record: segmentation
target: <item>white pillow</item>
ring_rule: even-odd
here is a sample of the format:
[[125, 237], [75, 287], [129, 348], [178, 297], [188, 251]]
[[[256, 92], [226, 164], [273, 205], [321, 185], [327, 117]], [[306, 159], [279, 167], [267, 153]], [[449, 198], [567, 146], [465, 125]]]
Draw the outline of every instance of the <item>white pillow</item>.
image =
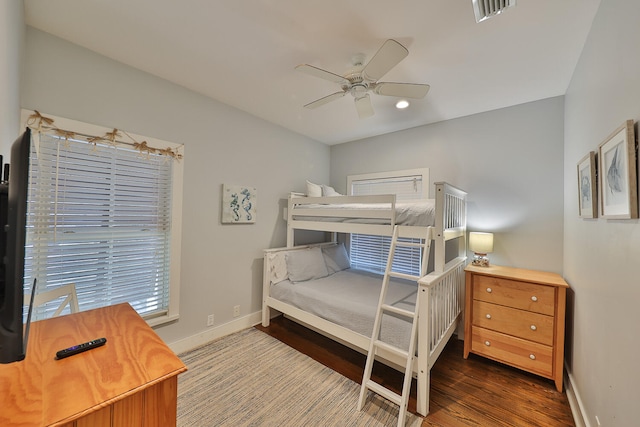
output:
[[306, 182], [307, 190], [307, 196], [310, 197], [322, 197], [322, 186], [318, 184], [315, 184], [307, 180]]
[[341, 243], [334, 246], [323, 247], [322, 251], [326, 266], [329, 274], [333, 274], [337, 272], [345, 269], [350, 268], [350, 261], [344, 245]]
[[342, 194], [335, 191], [335, 189], [333, 187], [325, 185], [322, 185], [322, 192], [323, 196], [327, 197], [342, 196]]
[[321, 278], [329, 275], [320, 247], [309, 248], [287, 252], [285, 256], [289, 279], [293, 283], [306, 281]]
[[275, 253], [269, 254], [270, 269], [271, 279], [272, 284], [276, 284], [288, 278], [288, 274], [284, 251]]

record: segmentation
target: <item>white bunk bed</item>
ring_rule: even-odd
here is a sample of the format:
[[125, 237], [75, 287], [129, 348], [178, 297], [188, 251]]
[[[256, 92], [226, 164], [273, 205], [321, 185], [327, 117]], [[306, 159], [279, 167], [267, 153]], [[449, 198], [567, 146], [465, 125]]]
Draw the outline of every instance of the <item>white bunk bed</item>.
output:
[[[351, 289], [353, 295], [334, 298], [317, 293], [314, 282], [334, 293], [341, 285], [335, 283], [341, 275], [353, 274], [352, 269], [337, 272], [329, 271], [331, 277], [308, 282], [293, 284], [288, 279], [286, 259], [294, 259], [292, 254], [318, 247], [327, 251], [338, 246], [336, 242], [308, 245], [294, 246], [294, 230], [315, 230], [338, 233], [356, 233], [391, 236], [400, 216], [394, 196], [370, 196], [300, 197], [293, 195], [289, 198], [287, 218], [287, 247], [264, 250], [263, 309], [262, 325], [268, 327], [272, 313], [272, 309], [336, 340], [366, 354], [371, 338], [354, 326], [346, 326], [332, 314], [342, 309], [323, 305], [331, 300], [346, 301], [352, 308], [352, 317], [361, 316], [358, 307], [368, 300], [373, 302], [368, 310], [372, 329], [382, 278], [377, 276], [378, 287], [365, 285], [372, 289], [373, 297], [364, 297], [360, 288]], [[435, 184], [436, 192], [431, 218], [420, 225], [402, 227], [406, 237], [429, 236], [434, 248], [434, 269], [409, 288], [401, 286], [390, 294], [401, 304], [411, 304], [420, 298], [417, 352], [413, 371], [417, 381], [417, 412], [425, 417], [428, 413], [430, 370], [453, 333], [461, 324], [464, 300], [464, 269], [466, 262], [466, 193], [444, 182], [439, 182]], [[382, 351], [379, 360], [403, 372], [405, 361]], [[311, 297], [306, 306], [296, 299], [295, 292], [302, 292], [304, 288], [311, 289]], [[446, 242], [457, 239], [457, 255], [446, 259]], [[277, 297], [277, 286], [289, 286], [284, 295], [294, 293], [292, 298]], [[342, 283], [345, 288], [356, 282], [351, 276]], [[398, 335], [392, 329], [386, 336]]]

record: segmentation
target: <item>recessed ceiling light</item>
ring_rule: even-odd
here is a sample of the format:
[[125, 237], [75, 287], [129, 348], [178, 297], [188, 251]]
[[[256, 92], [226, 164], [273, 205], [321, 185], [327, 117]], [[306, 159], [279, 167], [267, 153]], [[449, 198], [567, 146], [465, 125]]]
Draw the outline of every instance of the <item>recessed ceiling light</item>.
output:
[[409, 106], [409, 102], [406, 100], [401, 100], [396, 103], [396, 108], [400, 109], [404, 109], [408, 107]]

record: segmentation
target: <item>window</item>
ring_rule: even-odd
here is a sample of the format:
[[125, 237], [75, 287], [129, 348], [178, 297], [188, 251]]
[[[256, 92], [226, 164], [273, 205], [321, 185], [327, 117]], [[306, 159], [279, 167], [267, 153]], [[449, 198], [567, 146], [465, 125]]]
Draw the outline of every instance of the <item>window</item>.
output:
[[[142, 151], [128, 144], [113, 145], [104, 141], [93, 143], [81, 138], [67, 138], [44, 132], [32, 142], [25, 268], [25, 285], [29, 287], [37, 277], [37, 293], [69, 283], [75, 283], [80, 309], [84, 310], [127, 302], [152, 325], [177, 318], [178, 314], [182, 163], [165, 155]], [[34, 318], [46, 318], [55, 307], [55, 303], [34, 309]], [[62, 128], [61, 119], [55, 119], [55, 125]], [[105, 134], [94, 131], [91, 135]]]
[[[361, 175], [348, 177], [348, 189], [352, 195], [396, 194], [396, 201], [406, 201], [424, 199], [428, 198], [428, 191], [429, 173], [428, 169], [419, 169], [398, 172]], [[350, 237], [350, 257], [352, 267], [377, 273], [384, 274], [391, 242], [391, 237], [359, 234], [352, 233]], [[421, 252], [420, 248], [400, 246], [396, 248], [392, 270], [401, 273], [413, 275], [420, 275], [421, 269]], [[419, 239], [399, 239], [405, 241], [419, 243]]]

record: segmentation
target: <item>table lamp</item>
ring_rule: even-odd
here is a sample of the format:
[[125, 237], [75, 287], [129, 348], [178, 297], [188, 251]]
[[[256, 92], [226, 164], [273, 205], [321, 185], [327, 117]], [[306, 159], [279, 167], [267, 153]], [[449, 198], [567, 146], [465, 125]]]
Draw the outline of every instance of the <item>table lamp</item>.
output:
[[485, 267], [490, 265], [487, 254], [493, 252], [493, 234], [484, 232], [469, 232], [469, 249], [475, 253], [472, 261], [472, 265]]

